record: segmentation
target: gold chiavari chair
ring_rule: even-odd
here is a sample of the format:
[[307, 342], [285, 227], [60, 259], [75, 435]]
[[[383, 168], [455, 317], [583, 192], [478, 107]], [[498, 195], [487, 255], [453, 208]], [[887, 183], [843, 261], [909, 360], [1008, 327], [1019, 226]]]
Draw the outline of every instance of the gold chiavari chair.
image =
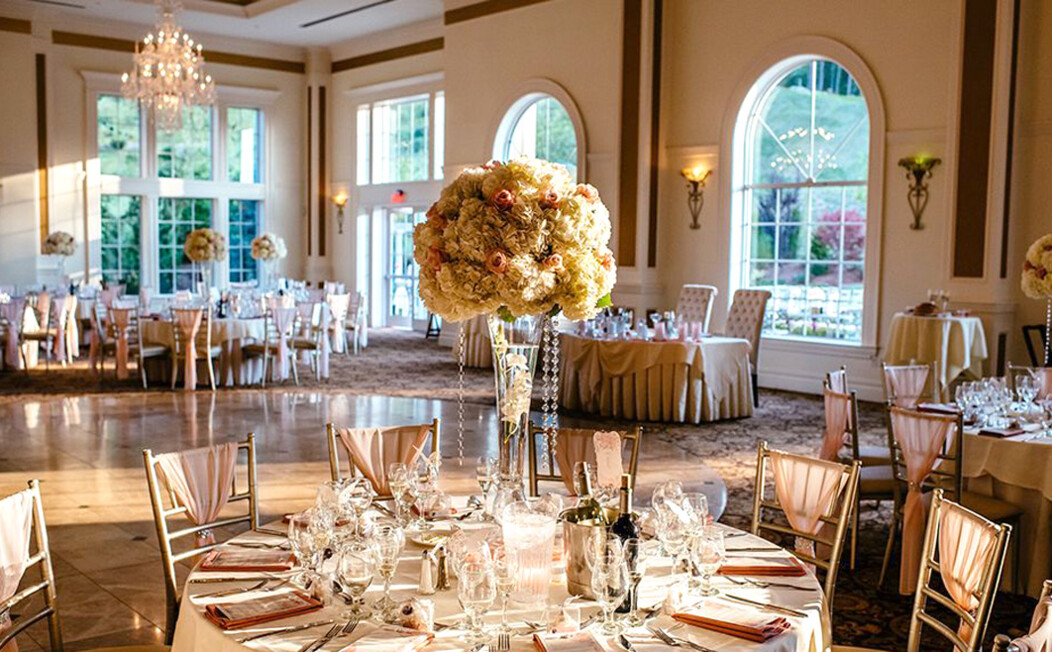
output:
[[[824, 590], [829, 604], [832, 605], [838, 570], [848, 528], [851, 524], [852, 514], [856, 504], [860, 463], [854, 460], [850, 465], [829, 462], [808, 457], [778, 452], [783, 456], [793, 460], [827, 468], [831, 465], [841, 467], [842, 474], [838, 491], [829, 508], [820, 520], [824, 526], [814, 535], [774, 521], [777, 516], [786, 516], [786, 510], [776, 496], [767, 497], [768, 477], [768, 463], [772, 452], [762, 440], [758, 445], [751, 533], [760, 537], [763, 531], [813, 542], [819, 549], [813, 554], [797, 550], [793, 554], [802, 561], [809, 563], [825, 572]], [[828, 558], [821, 558], [822, 547], [828, 547]], [[826, 531], [831, 527], [834, 531], [831, 538]]]
[[158, 468], [157, 458], [150, 449], [144, 449], [143, 454], [149, 492], [162, 560], [167, 604], [165, 642], [171, 644], [178, 616], [181, 594], [176, 574], [176, 564], [211, 551], [219, 544], [214, 543], [193, 547], [176, 552], [173, 548], [173, 542], [208, 531], [245, 524], [252, 530], [259, 530], [258, 515], [257, 470], [254, 434], [249, 432], [245, 441], [237, 443], [238, 453], [245, 451], [247, 472], [243, 491], [238, 489], [239, 484], [236, 471], [231, 484], [231, 492], [227, 500], [227, 505], [243, 502], [247, 503], [246, 513], [238, 516], [219, 518], [210, 522], [173, 529], [174, 524], [169, 522], [171, 518], [188, 515], [187, 507], [180, 505], [173, 491]]
[[[272, 307], [264, 302], [264, 337], [262, 341], [245, 344], [241, 347], [242, 356], [246, 358], [262, 358], [263, 366], [261, 381], [261, 387], [266, 387], [268, 368], [270, 369], [272, 381], [277, 379], [278, 374], [274, 370], [282, 363], [279, 352], [280, 348], [281, 329]], [[285, 356], [291, 369], [291, 375], [295, 384], [299, 385], [297, 361], [297, 351], [293, 344], [297, 320], [290, 317], [284, 327], [284, 333], [287, 343]]]
[[[918, 588], [915, 594], [906, 652], [920, 652], [922, 631], [927, 626], [949, 641], [957, 652], [979, 652], [1000, 581], [1012, 527], [1006, 524], [995, 524], [963, 506], [945, 499], [943, 490], [934, 490], [924, 537]], [[943, 510], [954, 509], [990, 534], [992, 543], [983, 558], [976, 560], [980, 565], [977, 586], [966, 594], [975, 605], [973, 609], [965, 609], [945, 589], [945, 577], [938, 584], [944, 586], [940, 591], [932, 580], [934, 575], [945, 575], [943, 565], [947, 561], [941, 558], [942, 518]], [[959, 625], [955, 627], [942, 621], [927, 608], [930, 601], [949, 611], [959, 619]], [[877, 652], [864, 648], [832, 645], [832, 652]], [[962, 540], [960, 545], [968, 545]]]
[[[358, 477], [363, 475], [356, 465], [347, 447], [339, 435], [338, 428], [332, 423], [327, 423], [326, 428], [326, 437], [329, 456], [330, 476], [332, 481], [339, 481], [343, 478], [341, 470], [340, 457], [340, 448], [347, 456], [347, 466], [351, 477]], [[381, 427], [377, 429], [382, 437], [389, 435], [397, 435], [410, 430], [417, 431], [422, 428], [428, 428], [427, 442], [430, 446], [426, 454], [431, 455], [441, 451], [441, 440], [440, 419], [435, 417], [430, 424], [415, 424]], [[406, 451], [399, 450], [397, 456], [400, 460]], [[379, 472], [386, 473], [386, 469], [380, 469]], [[391, 462], [398, 461], [392, 458]]]
[[[557, 466], [551, 433], [546, 429], [531, 422], [529, 428], [529, 435], [527, 439], [527, 449], [530, 496], [539, 496], [539, 481], [549, 481], [564, 483], [563, 475], [556, 471]], [[632, 476], [633, 486], [636, 480], [639, 456], [644, 431], [640, 425], [628, 430], [617, 431], [622, 443], [622, 459], [627, 445], [629, 457], [626, 472]], [[590, 441], [597, 429], [567, 428], [556, 428], [554, 445], [558, 446], [560, 442], [572, 437], [585, 437]], [[594, 454], [587, 460], [572, 460], [576, 461], [594, 461]], [[547, 440], [546, 456], [543, 444]], [[543, 472], [541, 468], [548, 468], [548, 473]]]
[[[885, 399], [887, 404], [900, 407], [915, 408], [919, 402], [938, 400], [937, 376], [934, 363], [928, 364], [900, 365], [889, 365], [882, 362], [882, 374], [884, 382]], [[909, 396], [901, 393], [900, 386], [906, 377], [915, 373], [925, 373], [923, 387], [917, 396]]]
[[[183, 311], [197, 310], [202, 313], [201, 323], [194, 339], [194, 351], [196, 358], [205, 360], [207, 368], [210, 387], [212, 391], [216, 391], [215, 376], [215, 360], [219, 358], [222, 350], [221, 346], [212, 344], [212, 311], [210, 306], [205, 308], [185, 309], [175, 309]], [[175, 389], [177, 383], [180, 361], [184, 361], [189, 352], [189, 348], [179, 321], [173, 317], [172, 324], [173, 345], [171, 351], [171, 388]], [[184, 383], [190, 381], [184, 377]]]

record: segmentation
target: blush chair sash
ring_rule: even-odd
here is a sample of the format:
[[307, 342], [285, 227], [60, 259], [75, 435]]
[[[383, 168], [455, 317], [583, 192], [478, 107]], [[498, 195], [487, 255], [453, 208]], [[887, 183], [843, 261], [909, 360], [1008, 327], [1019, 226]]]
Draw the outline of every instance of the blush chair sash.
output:
[[829, 461], [837, 461], [841, 448], [845, 445], [850, 411], [851, 399], [850, 395], [838, 393], [827, 388], [824, 391], [825, 417], [825, 432], [818, 458]]
[[289, 333], [296, 316], [296, 307], [283, 305], [283, 302], [274, 302], [271, 309], [276, 331], [278, 335], [277, 350], [278, 364], [274, 369], [278, 380], [285, 380], [289, 374]]
[[1038, 400], [1052, 397], [1052, 367], [1035, 368], [1032, 372], [1038, 384], [1038, 392], [1037, 396]]
[[[943, 502], [940, 510], [939, 537], [938, 541], [940, 572], [943, 583], [954, 602], [963, 609], [973, 614], [980, 604], [975, 594], [983, 579], [983, 573], [991, 556], [995, 551], [998, 534], [997, 527], [954, 503]], [[971, 635], [971, 627], [962, 621], [958, 631], [962, 639], [967, 640]]]
[[1029, 632], [1029, 634], [1013, 640], [1012, 643], [1018, 648], [1019, 652], [1052, 652], [1052, 579], [1044, 581], [1041, 596], [1035, 609]]
[[77, 310], [79, 301], [76, 295], [71, 294], [66, 298], [69, 303], [68, 314], [64, 332], [67, 361], [71, 362], [80, 355], [80, 336], [79, 321], [77, 315]]
[[7, 323], [5, 354], [5, 364], [14, 369], [21, 369], [22, 364], [19, 352], [20, 332], [26, 304], [24, 298], [11, 298], [8, 303], [0, 304], [0, 312]]
[[912, 414], [898, 408], [891, 408], [890, 416], [895, 439], [902, 452], [905, 463], [908, 488], [903, 513], [902, 538], [902, 555], [900, 573], [900, 593], [907, 595], [915, 591], [921, 564], [922, 550], [926, 516], [921, 484], [929, 477], [948, 438], [956, 435], [956, 421], [951, 418]]
[[[296, 303], [296, 308], [300, 321], [300, 331], [297, 336], [309, 339], [312, 333], [312, 327], [314, 323], [314, 319], [317, 303], [313, 301]], [[305, 363], [309, 362], [310, 352], [304, 349], [300, 354], [300, 361]]]
[[[779, 451], [771, 451], [770, 456], [774, 480], [775, 493], [788, 521], [794, 529], [815, 536], [823, 526], [822, 517], [830, 515], [835, 507], [841, 488], [847, 478], [847, 467], [837, 463], [785, 454]], [[815, 557], [814, 541], [798, 537], [795, 544], [796, 552]]]
[[[236, 441], [215, 446], [157, 455], [156, 460], [168, 486], [175, 495], [179, 505], [186, 508], [188, 517], [196, 526], [215, 521], [229, 499], [233, 484], [238, 448]], [[205, 529], [194, 536], [198, 547], [214, 543], [214, 535]]]
[[196, 338], [203, 318], [203, 309], [172, 309], [174, 327], [179, 328], [183, 345], [184, 363], [184, 390], [191, 391], [196, 388], [197, 380], [196, 374], [197, 364]]
[[418, 426], [405, 426], [381, 428], [336, 429], [339, 438], [350, 457], [352, 465], [360, 471], [370, 482], [377, 494], [384, 496], [392, 495], [386, 474], [388, 465], [395, 462], [400, 462], [410, 465], [422, 452], [431, 427], [430, 423]]
[[129, 347], [128, 330], [130, 322], [131, 309], [115, 307], [109, 310], [110, 318], [115, 335], [116, 374], [118, 379], [125, 379], [129, 377], [127, 366], [129, 355]]
[[571, 428], [559, 428], [555, 443], [554, 456], [558, 466], [561, 478], [571, 495], [576, 495], [576, 488], [573, 482], [573, 469], [576, 462], [586, 462], [594, 468], [596, 464], [596, 454], [594, 444], [595, 430]]
[[347, 348], [346, 339], [346, 322], [351, 296], [350, 294], [329, 294], [326, 299], [331, 313], [332, 351], [338, 353], [345, 353]]
[[924, 395], [925, 388], [928, 384], [931, 368], [926, 365], [910, 365], [908, 366], [890, 366], [885, 368], [885, 386], [888, 397], [896, 407], [914, 408]]
[[318, 326], [319, 332], [318, 369], [318, 373], [321, 378], [326, 379], [330, 378], [330, 360], [332, 347], [329, 333], [331, 322], [331, 313], [329, 304], [321, 302], [318, 306], [319, 317]]

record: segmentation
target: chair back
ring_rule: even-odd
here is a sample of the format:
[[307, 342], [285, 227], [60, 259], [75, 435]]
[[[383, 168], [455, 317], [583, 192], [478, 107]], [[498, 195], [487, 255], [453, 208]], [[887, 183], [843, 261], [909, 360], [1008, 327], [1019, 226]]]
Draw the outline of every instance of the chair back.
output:
[[[945, 497], [941, 490], [935, 490], [923, 542], [922, 560], [909, 631], [907, 652], [920, 652], [923, 627], [928, 626], [947, 640], [960, 652], [976, 652], [980, 649], [999, 584], [1012, 526], [995, 524]], [[948, 610], [959, 620], [957, 624], [947, 624], [927, 610], [929, 600]], [[931, 580], [937, 573], [941, 581], [936, 583]]]
[[850, 447], [853, 460], [860, 460], [860, 451], [858, 427], [858, 409], [857, 396], [856, 392], [844, 393], [836, 391], [829, 387], [828, 380], [823, 389], [825, 417], [825, 428], [822, 446], [819, 454], [819, 458], [831, 461], [836, 461], [842, 448], [846, 445]]
[[[162, 560], [168, 608], [166, 638], [170, 643], [178, 613], [180, 590], [176, 574], [176, 563], [212, 551], [217, 545], [211, 532], [216, 528], [247, 524], [252, 531], [258, 529], [257, 469], [253, 434], [249, 432], [246, 441], [156, 456], [150, 449], [144, 449], [143, 454], [149, 492]], [[213, 472], [243, 451], [247, 454], [245, 484], [240, 485], [236, 472], [228, 472], [230, 467], [223, 468], [221, 472]], [[208, 496], [214, 501], [212, 518], [205, 518], [201, 512], [205, 504], [191, 504], [178, 496], [188, 490], [200, 496]], [[247, 503], [246, 513], [238, 516], [220, 518], [215, 505], [226, 506], [242, 502]], [[193, 465], [181, 476], [172, 477], [164, 468], [171, 470], [182, 464], [214, 466], [193, 474]], [[173, 542], [193, 536], [196, 544], [177, 552], [173, 546]], [[177, 527], [168, 520], [175, 517], [184, 517], [191, 522], [188, 527]], [[215, 486], [198, 484], [201, 479], [212, 482]], [[227, 481], [228, 487], [221, 486]]]
[[925, 412], [891, 406], [889, 410], [889, 446], [893, 476], [903, 490], [911, 485], [910, 468], [924, 463], [922, 457], [926, 454], [934, 459], [932, 471], [921, 480], [913, 482], [922, 490], [944, 489], [952, 500], [959, 500], [963, 487], [963, 417], [959, 415], [941, 414]]
[[[857, 460], [848, 465], [768, 449], [766, 442], [760, 441], [758, 448], [751, 534], [758, 535], [765, 531], [796, 538], [795, 556], [825, 572], [824, 588], [828, 603], [832, 605], [837, 573], [847, 531], [857, 500], [858, 483], [861, 464]], [[767, 498], [769, 466], [772, 477], [773, 496]], [[782, 517], [790, 523], [786, 526], [780, 522]]]
[[[337, 428], [332, 422], [326, 425], [326, 436], [329, 454], [330, 476], [333, 481], [341, 480], [340, 448], [346, 455], [349, 475], [368, 477], [378, 496], [389, 497], [391, 493], [387, 481], [387, 466], [395, 462], [412, 463], [418, 455], [431, 455], [441, 450], [440, 419], [436, 418], [430, 423], [374, 428]], [[423, 453], [428, 442], [431, 446]]]
[[704, 331], [708, 332], [713, 300], [718, 294], [718, 290], [714, 285], [684, 284], [681, 289], [675, 312], [686, 321], [701, 323]]
[[[544, 481], [562, 482], [572, 496], [576, 494], [572, 478], [574, 463], [581, 461], [588, 462], [594, 470], [598, 461], [593, 439], [596, 432], [595, 428], [564, 428], [546, 429], [531, 422], [527, 441], [529, 466], [529, 488], [531, 496], [539, 496], [539, 482]], [[616, 433], [620, 437], [622, 461], [628, 455], [627, 473], [631, 474], [633, 486], [636, 480], [643, 430], [641, 426]]]
[[[7, 630], [0, 628], [0, 650], [5, 649], [18, 635], [38, 621], [47, 619], [52, 650], [62, 650], [63, 646], [58, 612], [54, 573], [51, 560], [38, 479], [31, 479], [28, 484], [28, 489], [0, 500], [0, 534], [7, 544], [3, 552], [14, 557], [9, 559], [0, 552], [0, 567], [6, 571], [0, 578], [0, 614], [12, 613], [19, 604], [23, 606], [17, 610], [19, 615]], [[19, 590], [26, 571], [39, 565], [40, 580], [28, 583]], [[43, 603], [28, 600], [38, 594], [43, 594]], [[31, 539], [35, 541], [36, 552], [31, 553]], [[8, 573], [17, 569], [17, 576]]]
[[1045, 324], [1032, 324], [1022, 326], [1023, 337], [1028, 353], [1028, 357], [1032, 366], [1047, 366], [1052, 365], [1052, 357], [1047, 357], [1045, 353], [1045, 347], [1048, 340], [1048, 335]]
[[883, 364], [885, 396], [888, 404], [904, 408], [914, 408], [924, 400], [933, 400], [936, 395], [934, 365], [891, 365]]
[[750, 359], [755, 370], [757, 366], [760, 342], [767, 304], [771, 296], [771, 292], [764, 290], [754, 290], [743, 289], [735, 291], [726, 322], [725, 336], [747, 339], [751, 343]]
[[201, 313], [201, 322], [194, 338], [194, 346], [197, 357], [209, 357], [212, 346], [212, 311], [208, 308], [195, 308], [191, 309], [173, 309], [172, 331], [173, 335], [173, 354], [177, 357], [185, 357], [187, 350], [187, 340], [175, 313]]
[[1039, 400], [1052, 397], [1052, 367], [1031, 367], [1014, 365], [1009, 361], [1006, 370], [1006, 374], [1010, 388], [1015, 392], [1016, 386], [1017, 375], [1024, 374], [1028, 374], [1036, 380], [1037, 384], [1037, 393], [1036, 398]]
[[352, 295], [348, 293], [342, 294], [331, 294], [327, 295], [326, 300], [330, 308], [334, 322], [341, 325], [348, 320], [350, 304], [351, 306]]
[[52, 298], [50, 292], [42, 291], [37, 296], [36, 304], [33, 307], [37, 321], [39, 330], [44, 331], [48, 330], [51, 320], [51, 314]]
[[826, 384], [832, 391], [843, 394], [849, 393], [849, 388], [845, 366], [841, 365], [839, 369], [833, 370], [826, 374]]
[[91, 307], [90, 316], [90, 321], [93, 332], [97, 334], [99, 342], [103, 344], [108, 341], [107, 313], [107, 309], [101, 300], [96, 300]]

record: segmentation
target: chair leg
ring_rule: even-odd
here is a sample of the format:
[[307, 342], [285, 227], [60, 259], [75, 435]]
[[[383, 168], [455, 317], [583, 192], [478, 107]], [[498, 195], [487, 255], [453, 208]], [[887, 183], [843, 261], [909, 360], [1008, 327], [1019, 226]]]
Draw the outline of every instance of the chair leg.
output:
[[164, 644], [169, 646], [173, 643], [175, 629], [178, 618], [178, 612], [179, 606], [174, 597], [169, 595], [167, 598], [166, 622]]
[[1017, 594], [1022, 595], [1026, 594], [1025, 588], [1021, 584], [1021, 541], [1020, 522], [1021, 518], [1015, 518], [1012, 524], [1016, 534], [1013, 544], [1013, 591]]
[[758, 374], [754, 371], [752, 375], [753, 403], [755, 408], [759, 406], [758, 395]]
[[898, 528], [898, 514], [894, 512], [891, 523], [880, 575], [878, 582], [878, 588], [882, 587], [889, 567], [895, 539]]
[[852, 521], [851, 544], [851, 550], [849, 568], [853, 573], [856, 569], [856, 558], [860, 518], [859, 514], [861, 506], [861, 499], [857, 497]]
[[292, 353], [291, 360], [292, 373], [295, 385], [299, 386], [298, 368], [297, 359], [295, 352]]
[[175, 391], [177, 382], [178, 372], [178, 356], [172, 354], [171, 377], [171, 389]]
[[213, 359], [210, 354], [207, 359], [210, 387], [212, 392], [216, 391], [215, 375], [214, 370]]

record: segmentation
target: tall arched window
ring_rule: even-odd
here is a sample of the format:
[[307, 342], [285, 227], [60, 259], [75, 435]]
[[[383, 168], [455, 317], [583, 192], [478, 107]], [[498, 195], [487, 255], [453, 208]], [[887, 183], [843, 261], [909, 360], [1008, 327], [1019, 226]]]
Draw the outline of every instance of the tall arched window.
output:
[[538, 158], [565, 165], [574, 176], [578, 176], [578, 147], [577, 128], [566, 107], [555, 98], [545, 93], [537, 92], [527, 94], [515, 102], [502, 119], [494, 147], [494, 157], [500, 160], [507, 160], [523, 155]]
[[778, 337], [807, 337], [861, 343], [863, 327], [867, 205], [870, 168], [870, 111], [857, 81], [839, 64], [823, 57], [796, 57], [770, 69], [747, 95], [736, 124], [733, 216], [736, 232], [732, 242], [740, 249], [732, 280], [737, 287], [769, 288], [773, 295], [767, 311], [763, 334]]

